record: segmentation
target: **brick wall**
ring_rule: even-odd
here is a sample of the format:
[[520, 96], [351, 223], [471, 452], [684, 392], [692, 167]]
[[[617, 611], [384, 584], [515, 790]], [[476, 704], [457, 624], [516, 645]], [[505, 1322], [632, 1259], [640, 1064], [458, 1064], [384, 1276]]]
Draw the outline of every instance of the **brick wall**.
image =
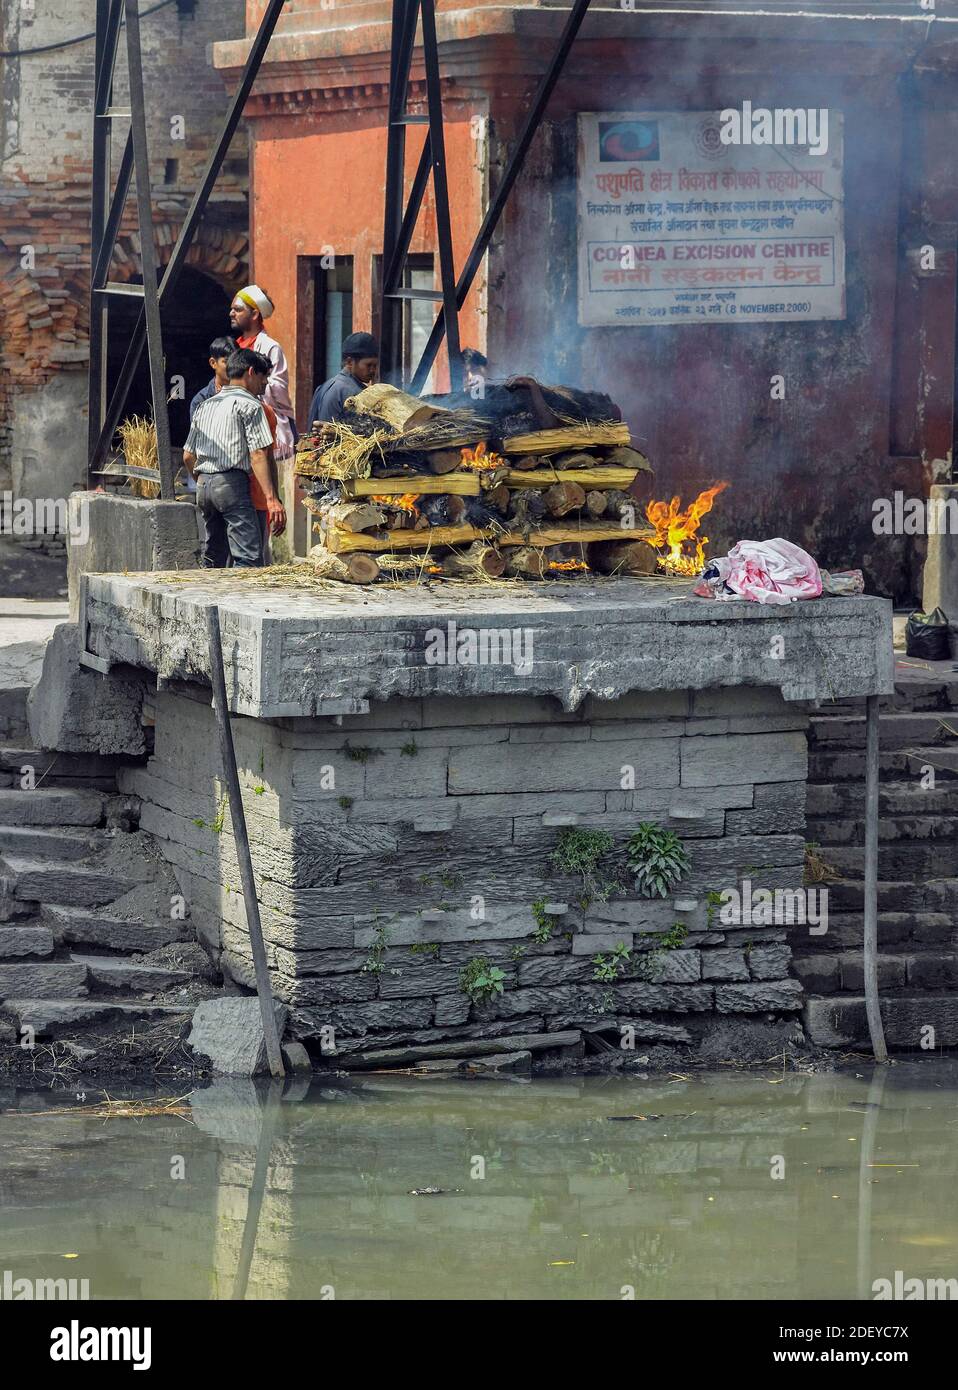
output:
[[[4, 327], [0, 371], [0, 480], [8, 487], [14, 470], [14, 401], [42, 389], [61, 373], [82, 374], [87, 366], [94, 43], [90, 40], [51, 52], [0, 61], [0, 321]], [[157, 239], [161, 262], [167, 258], [228, 102], [227, 87], [208, 62], [208, 47], [214, 40], [242, 35], [245, 20], [243, 0], [180, 0], [144, 18], [141, 26]], [[242, 127], [235, 138], [190, 262], [232, 289], [245, 277], [247, 245], [247, 141]], [[14, 0], [0, 22], [3, 50], [27, 50], [82, 35], [93, 28], [94, 5], [77, 6], [69, 0], [37, 0], [32, 14]], [[137, 268], [136, 220], [133, 200], [129, 201], [113, 278], [127, 279]], [[124, 38], [121, 34], [113, 105], [128, 110]], [[118, 163], [127, 123], [116, 121], [114, 169]], [[85, 422], [76, 439], [85, 446]]]

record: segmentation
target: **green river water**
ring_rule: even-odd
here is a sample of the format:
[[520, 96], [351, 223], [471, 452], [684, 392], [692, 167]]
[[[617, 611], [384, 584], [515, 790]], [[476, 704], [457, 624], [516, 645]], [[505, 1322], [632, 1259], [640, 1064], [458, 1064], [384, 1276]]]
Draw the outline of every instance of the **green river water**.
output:
[[0, 1277], [87, 1279], [91, 1298], [230, 1299], [642, 1299], [871, 1299], [876, 1278], [958, 1278], [958, 1062], [925, 1057], [877, 1070], [864, 1063], [838, 1073], [804, 1075], [726, 1071], [675, 1077], [455, 1081], [379, 1076], [288, 1085], [285, 1095], [242, 1081], [199, 1082], [179, 1115], [103, 1119], [65, 1111], [102, 1098], [183, 1095], [188, 1086], [88, 1085], [30, 1089], [0, 1080]]

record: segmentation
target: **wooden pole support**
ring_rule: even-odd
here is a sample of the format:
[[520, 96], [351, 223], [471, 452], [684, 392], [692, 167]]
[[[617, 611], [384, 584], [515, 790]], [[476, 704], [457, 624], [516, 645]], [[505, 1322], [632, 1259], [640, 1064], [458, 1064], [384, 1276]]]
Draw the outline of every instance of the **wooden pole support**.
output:
[[877, 903], [879, 826], [879, 696], [870, 694], [866, 699], [865, 820], [863, 962], [866, 1014], [873, 1054], [878, 1062], [887, 1062], [887, 1052], [879, 1001], [877, 964], [878, 958]]
[[229, 716], [218, 607], [213, 603], [206, 609], [214, 712], [216, 716], [224, 775], [242, 885], [268, 1060], [271, 1074], [275, 1077], [284, 1077], [285, 1071], [270, 982], [247, 828]]

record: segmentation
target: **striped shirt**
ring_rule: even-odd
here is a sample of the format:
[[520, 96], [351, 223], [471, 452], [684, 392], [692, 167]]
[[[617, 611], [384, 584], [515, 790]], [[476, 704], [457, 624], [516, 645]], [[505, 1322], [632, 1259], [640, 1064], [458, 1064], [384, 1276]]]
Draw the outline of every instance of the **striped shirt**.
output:
[[264, 409], [260, 402], [242, 387], [227, 386], [200, 405], [194, 416], [184, 448], [197, 457], [195, 472], [203, 474], [219, 473], [236, 469], [249, 473], [251, 469], [250, 456], [254, 450], [270, 448], [272, 436]]

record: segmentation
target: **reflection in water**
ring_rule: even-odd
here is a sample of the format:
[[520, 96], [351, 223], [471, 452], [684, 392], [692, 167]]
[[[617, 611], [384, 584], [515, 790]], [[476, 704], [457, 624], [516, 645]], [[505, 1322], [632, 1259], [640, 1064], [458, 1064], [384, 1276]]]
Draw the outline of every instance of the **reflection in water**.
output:
[[76, 1102], [73, 1092], [0, 1090], [0, 1278], [89, 1278], [93, 1298], [619, 1299], [632, 1288], [637, 1299], [870, 1299], [875, 1278], [958, 1278], [958, 1215], [955, 1204], [958, 1063], [927, 1058], [890, 1067], [770, 1080], [755, 1074], [703, 1074], [684, 1079], [571, 1078], [530, 1082], [426, 1080], [384, 1076], [289, 1086], [233, 1080], [202, 1084], [191, 1097], [192, 1118], [100, 1119], [57, 1113]]

